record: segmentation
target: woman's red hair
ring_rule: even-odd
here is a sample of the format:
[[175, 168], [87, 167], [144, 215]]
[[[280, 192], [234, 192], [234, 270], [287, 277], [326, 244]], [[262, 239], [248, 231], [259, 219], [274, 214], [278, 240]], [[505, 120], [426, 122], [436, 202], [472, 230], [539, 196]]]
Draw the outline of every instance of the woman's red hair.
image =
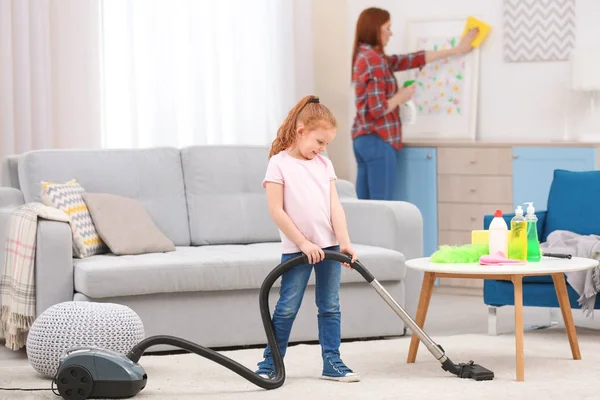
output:
[[362, 11], [358, 19], [356, 26], [355, 37], [353, 46], [351, 72], [351, 77], [356, 58], [358, 54], [358, 49], [361, 43], [367, 44], [383, 52], [383, 46], [381, 38], [381, 26], [390, 20], [390, 16], [389, 12], [383, 9], [375, 7], [371, 7]]

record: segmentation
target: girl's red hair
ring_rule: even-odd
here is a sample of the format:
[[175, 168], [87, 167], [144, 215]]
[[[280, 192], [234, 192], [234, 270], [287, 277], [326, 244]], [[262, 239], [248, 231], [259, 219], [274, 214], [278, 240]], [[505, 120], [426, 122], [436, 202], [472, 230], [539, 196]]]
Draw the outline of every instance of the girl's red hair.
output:
[[310, 94], [301, 99], [288, 113], [287, 117], [279, 128], [276, 137], [272, 143], [269, 158], [290, 147], [295, 143], [297, 132], [297, 126], [298, 122], [302, 122], [306, 130], [312, 130], [322, 126], [329, 128], [336, 128], [337, 124], [336, 119], [331, 111], [324, 105], [319, 102], [319, 98]]

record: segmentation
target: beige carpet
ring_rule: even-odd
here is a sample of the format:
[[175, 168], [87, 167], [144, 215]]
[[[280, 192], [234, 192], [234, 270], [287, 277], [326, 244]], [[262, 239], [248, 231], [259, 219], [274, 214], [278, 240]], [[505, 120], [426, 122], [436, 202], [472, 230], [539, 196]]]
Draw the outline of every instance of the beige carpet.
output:
[[[227, 369], [194, 355], [144, 356], [141, 361], [149, 376], [148, 386], [135, 399], [213, 399], [217, 400], [234, 399], [323, 399], [335, 397], [345, 399], [502, 399], [540, 397], [547, 399], [564, 399], [568, 397], [580, 400], [600, 398], [600, 332], [582, 328], [578, 330], [582, 361], [572, 360], [566, 335], [562, 329], [553, 329], [525, 332], [525, 382], [515, 382], [514, 338], [511, 334], [494, 337], [483, 335], [464, 335], [433, 338], [445, 349], [448, 356], [455, 362], [465, 362], [471, 359], [495, 372], [496, 380], [485, 382], [459, 379], [441, 370], [440, 365], [421, 344], [416, 364], [406, 364], [409, 338], [378, 341], [343, 343], [342, 348], [343, 359], [362, 376], [360, 383], [341, 383], [320, 380], [320, 351], [318, 346], [300, 345], [291, 347], [286, 357], [287, 379], [281, 388], [271, 391], [266, 391], [251, 384]], [[0, 387], [49, 387], [49, 381], [39, 378], [28, 365], [15, 368], [0, 368]], [[224, 353], [253, 370], [261, 354], [260, 349], [251, 349]], [[51, 392], [12, 392], [0, 391], [0, 399], [57, 399]]]

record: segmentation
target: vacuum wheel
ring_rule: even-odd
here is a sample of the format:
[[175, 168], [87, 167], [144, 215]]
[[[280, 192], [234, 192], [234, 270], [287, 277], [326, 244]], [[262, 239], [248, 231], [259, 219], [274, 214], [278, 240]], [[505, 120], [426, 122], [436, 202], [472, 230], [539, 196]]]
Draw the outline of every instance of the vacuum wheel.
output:
[[85, 400], [90, 396], [93, 388], [93, 379], [89, 371], [85, 368], [81, 366], [74, 366], [76, 365], [65, 368], [58, 376], [56, 382], [59, 394], [66, 400]]

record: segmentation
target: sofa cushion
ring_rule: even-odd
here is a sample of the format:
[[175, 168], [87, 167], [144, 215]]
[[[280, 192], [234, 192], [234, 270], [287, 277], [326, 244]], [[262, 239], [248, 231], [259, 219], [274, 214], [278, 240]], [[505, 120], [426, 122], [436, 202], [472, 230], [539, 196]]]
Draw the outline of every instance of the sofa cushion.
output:
[[181, 246], [190, 245], [189, 228], [180, 152], [174, 148], [152, 148], [148, 149], [58, 150], [39, 150], [25, 153], [19, 157], [18, 171], [20, 184], [26, 202], [40, 201], [41, 181], [62, 182], [74, 179], [88, 192], [109, 193], [137, 199], [142, 203], [159, 229], [177, 245]]
[[84, 258], [93, 255], [103, 253], [107, 251], [107, 247], [99, 235], [83, 197], [85, 191], [74, 179], [64, 183], [42, 182], [41, 200], [46, 206], [53, 207], [62, 211], [68, 215], [73, 239], [73, 252], [75, 257]]
[[102, 239], [114, 255], [131, 255], [175, 251], [175, 247], [172, 241], [168, 238], [157, 228], [152, 219], [140, 202], [132, 198], [105, 193], [84, 193], [83, 198], [91, 215], [94, 224]]
[[241, 244], [280, 241], [279, 232], [269, 213], [265, 191], [261, 184], [266, 172], [269, 151], [268, 147], [238, 146], [193, 146], [182, 149], [181, 154], [185, 180], [187, 201], [190, 223], [191, 241], [193, 245], [222, 244]]
[[541, 240], [546, 241], [549, 234], [556, 230], [564, 230], [583, 235], [600, 234], [600, 212], [597, 212], [598, 200], [600, 193], [600, 171], [569, 171], [557, 169], [554, 173], [554, 177], [549, 192], [545, 228]]
[[[75, 291], [92, 298], [96, 298], [178, 292], [258, 289], [269, 272], [281, 262], [280, 250], [281, 243], [259, 243], [247, 245], [211, 245], [195, 247], [177, 247], [176, 252], [130, 256], [98, 255], [83, 259], [75, 259], [74, 270], [74, 279]], [[405, 257], [397, 251], [372, 246], [354, 245], [363, 265], [381, 282], [402, 280], [406, 275]], [[364, 280], [358, 272], [342, 268], [342, 283], [360, 282]], [[308, 284], [314, 285], [314, 272]], [[274, 286], [279, 286], [279, 279]]]

